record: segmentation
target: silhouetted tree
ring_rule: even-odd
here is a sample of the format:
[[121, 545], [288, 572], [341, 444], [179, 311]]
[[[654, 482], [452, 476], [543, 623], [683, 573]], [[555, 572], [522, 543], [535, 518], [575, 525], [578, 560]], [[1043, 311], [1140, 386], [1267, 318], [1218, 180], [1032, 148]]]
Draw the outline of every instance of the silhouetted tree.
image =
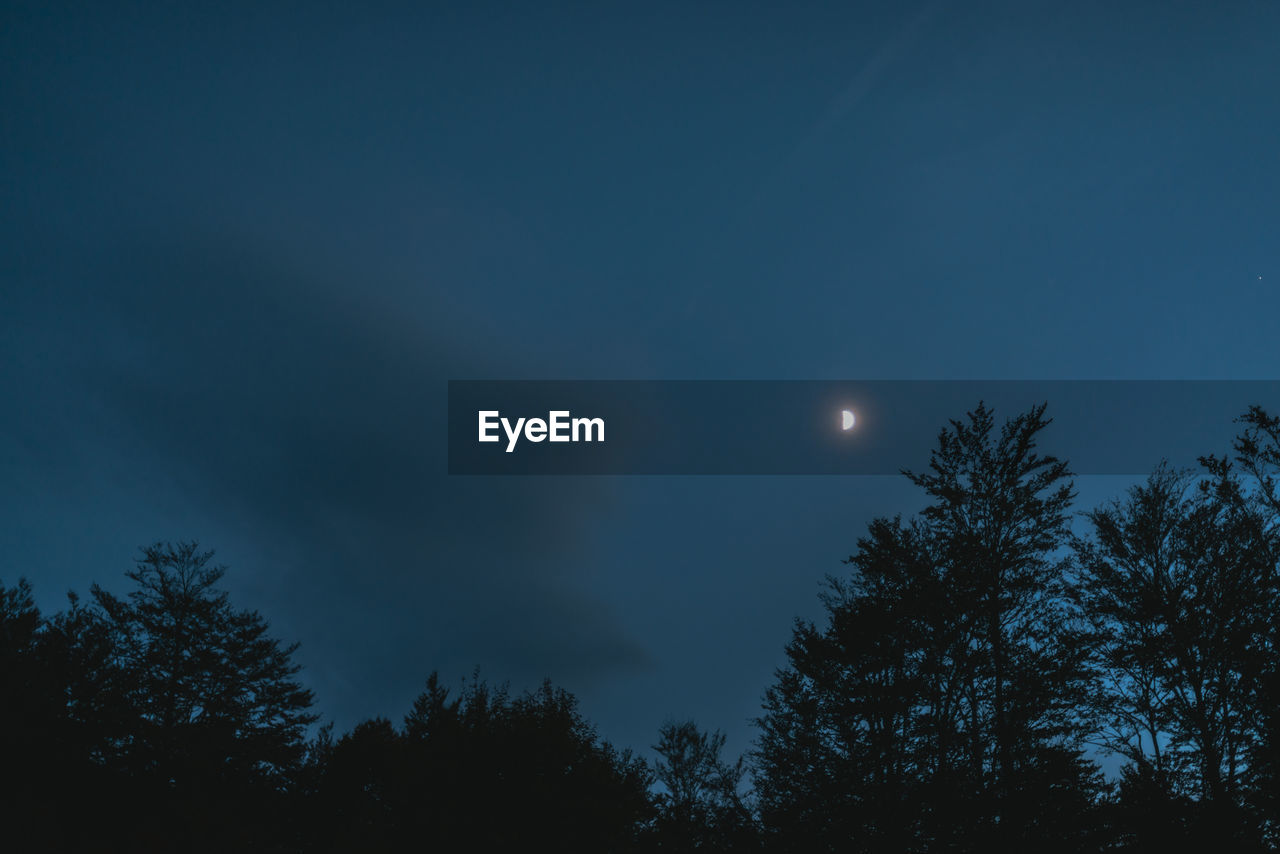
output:
[[788, 664], [766, 696], [756, 763], [762, 816], [780, 850], [923, 850], [956, 846], [1079, 850], [1087, 844], [1088, 816], [1101, 788], [1097, 768], [1083, 757], [1080, 709], [1088, 681], [1086, 636], [1066, 594], [1067, 517], [1073, 492], [1065, 462], [1037, 454], [1035, 437], [1047, 424], [1043, 405], [1015, 417], [996, 432], [992, 412], [983, 405], [941, 433], [927, 474], [907, 474], [932, 501], [916, 521], [874, 520], [849, 562], [854, 568], [852, 579], [832, 581], [824, 599], [829, 619], [826, 630], [801, 621], [787, 650]]
[[[832, 578], [823, 599], [830, 616], [825, 631], [806, 621], [799, 622], [787, 651], [789, 664], [766, 694], [756, 761], [761, 813], [776, 846], [789, 850], [901, 850], [922, 833], [917, 806], [929, 778], [925, 768], [938, 759], [930, 749], [939, 722], [931, 718], [924, 671], [935, 664], [928, 634], [931, 618], [940, 612], [930, 606], [932, 571], [919, 528], [881, 519], [872, 522], [854, 557], [855, 575], [849, 583]], [[939, 679], [938, 691], [948, 690]]]
[[[1251, 427], [1236, 443], [1239, 461], [1252, 478], [1250, 485], [1227, 458], [1202, 457], [1202, 474], [1178, 473], [1163, 465], [1123, 501], [1114, 501], [1088, 514], [1093, 530], [1091, 540], [1077, 544], [1081, 561], [1080, 600], [1098, 629], [1098, 656], [1104, 683], [1095, 700], [1103, 746], [1130, 761], [1121, 781], [1121, 836], [1129, 848], [1159, 850], [1178, 834], [1188, 844], [1228, 843], [1233, 850], [1247, 850], [1264, 844], [1250, 791], [1266, 797], [1268, 720], [1266, 700], [1275, 668], [1277, 606], [1277, 550], [1273, 480], [1267, 480], [1267, 444], [1258, 442], [1258, 426], [1269, 424], [1259, 409], [1245, 417]], [[1163, 809], [1179, 815], [1177, 829], [1148, 822], [1147, 812], [1163, 801]]]
[[[94, 585], [88, 605], [71, 593], [66, 610], [43, 616], [26, 581], [0, 587], [0, 783], [0, 843], [6, 850], [247, 851], [557, 850], [566, 852], [739, 851], [1158, 850], [1215, 845], [1236, 852], [1280, 847], [1280, 420], [1255, 406], [1243, 416], [1231, 457], [1203, 456], [1196, 474], [1162, 466], [1123, 498], [1092, 510], [1088, 537], [1070, 538], [1067, 522], [1074, 493], [1066, 463], [1035, 450], [1046, 419], [1041, 405], [997, 427], [991, 410], [981, 406], [941, 432], [927, 472], [906, 474], [929, 501], [916, 518], [873, 519], [847, 561], [848, 576], [827, 579], [824, 622], [797, 621], [784, 666], [764, 695], [751, 794], [743, 795], [743, 764], [723, 759], [724, 735], [679, 721], [659, 729], [655, 767], [599, 738], [569, 693], [548, 683], [517, 697], [473, 677], [454, 693], [433, 672], [399, 728], [386, 717], [365, 721], [335, 741], [330, 724], [306, 741], [312, 695], [299, 685], [292, 647], [271, 638], [261, 614], [234, 608], [218, 585], [224, 571], [193, 543], [145, 547], [123, 598]], [[1114, 785], [1105, 782], [1083, 745], [1098, 745], [1126, 760]]]
[[1272, 848], [1280, 847], [1280, 416], [1273, 416], [1259, 406], [1253, 406], [1236, 421], [1244, 425], [1234, 444], [1234, 459], [1242, 477], [1237, 478], [1238, 489], [1226, 490], [1227, 497], [1246, 504], [1257, 519], [1259, 559], [1266, 567], [1262, 574], [1267, 582], [1250, 594], [1249, 608], [1254, 611], [1260, 623], [1255, 643], [1257, 690], [1254, 718], [1257, 736], [1247, 757], [1248, 768], [1243, 783], [1247, 803], [1252, 807], [1261, 840]]
[[547, 683], [537, 690], [512, 699], [504, 689], [493, 690], [477, 677], [452, 699], [433, 674], [399, 730], [381, 719], [362, 724], [335, 745], [320, 786], [317, 850], [398, 850], [425, 840], [442, 850], [508, 850], [535, 847], [571, 852], [635, 851], [640, 842], [640, 830], [653, 816], [648, 789], [652, 776], [646, 764], [628, 751], [619, 752], [599, 738], [579, 713], [574, 696]]
[[129, 801], [129, 782], [118, 773], [116, 747], [129, 731], [124, 681], [114, 663], [108, 632], [96, 616], [71, 594], [68, 609], [45, 619], [35, 606], [28, 583], [20, 581], [16, 588], [0, 587], [0, 757], [8, 796], [0, 800], [6, 842], [20, 849], [77, 850], [94, 845], [109, 847], [121, 838], [119, 817]]
[[9, 782], [26, 781], [23, 787], [14, 786], [11, 796], [0, 802], [0, 816], [4, 817], [4, 826], [22, 842], [34, 839], [28, 821], [48, 822], [54, 819], [44, 801], [52, 790], [48, 751], [60, 713], [56, 686], [48, 683], [37, 641], [43, 618], [34, 602], [30, 585], [25, 579], [19, 579], [15, 586], [0, 585], [0, 756]]
[[961, 715], [970, 744], [966, 763], [972, 775], [980, 776], [992, 805], [995, 837], [1007, 844], [1023, 836], [1043, 837], [1042, 811], [1063, 799], [1062, 786], [1088, 784], [1078, 765], [1081, 729], [1078, 711], [1087, 683], [1082, 634], [1067, 598], [1068, 560], [1062, 553], [1069, 540], [1069, 511], [1074, 492], [1066, 462], [1036, 452], [1036, 437], [1048, 424], [1042, 404], [1009, 420], [996, 434], [993, 412], [981, 405], [963, 422], [955, 421], [941, 434], [927, 473], [908, 475], [932, 500], [922, 514], [942, 570], [945, 587], [968, 637], [971, 690]]
[[0, 695], [0, 738], [4, 739], [5, 755], [12, 756], [26, 738], [25, 732], [32, 722], [48, 717], [49, 712], [40, 706], [48, 699], [40, 686], [40, 664], [37, 657], [37, 633], [43, 620], [34, 602], [30, 585], [26, 579], [19, 579], [15, 587], [7, 587], [0, 583], [0, 679], [5, 689]]
[[1099, 662], [1106, 675], [1097, 703], [1102, 744], [1137, 765], [1151, 768], [1151, 780], [1175, 773], [1175, 757], [1169, 755], [1167, 739], [1174, 711], [1173, 690], [1168, 683], [1168, 622], [1172, 579], [1182, 571], [1180, 564], [1187, 558], [1184, 536], [1193, 509], [1191, 476], [1162, 465], [1142, 484], [1131, 488], [1126, 501], [1114, 500], [1085, 514], [1092, 526], [1091, 539], [1076, 543], [1081, 569], [1078, 587], [1081, 602], [1098, 628]]
[[1252, 492], [1253, 497], [1269, 509], [1272, 527], [1280, 521], [1280, 416], [1272, 416], [1263, 408], [1255, 405], [1250, 407], [1237, 421], [1245, 426], [1234, 443], [1235, 457], [1244, 472], [1253, 477], [1255, 488]]
[[396, 850], [411, 838], [414, 801], [410, 783], [411, 763], [405, 740], [387, 718], [375, 718], [361, 723], [337, 742], [327, 760], [321, 785], [323, 815], [318, 816], [324, 832], [316, 841], [322, 849], [338, 851], [357, 850], [373, 852]]
[[655, 765], [656, 778], [665, 790], [657, 799], [659, 811], [651, 842], [658, 851], [732, 851], [749, 850], [757, 845], [758, 839], [752, 816], [740, 790], [744, 774], [742, 758], [731, 764], [722, 757], [726, 737], [718, 731], [703, 732], [691, 721], [665, 723], [660, 729], [658, 742], [653, 748], [661, 757]]
[[316, 719], [309, 709], [313, 696], [295, 680], [300, 667], [291, 660], [297, 645], [284, 646], [269, 636], [267, 622], [255, 611], [234, 609], [218, 584], [226, 568], [210, 564], [212, 551], [200, 551], [195, 543], [157, 544], [144, 548], [135, 568], [126, 574], [136, 587], [121, 599], [94, 585], [91, 589], [99, 617], [108, 632], [113, 668], [124, 676], [123, 704], [130, 718], [127, 733], [107, 747], [142, 795], [165, 807], [152, 823], [138, 825], [137, 834], [153, 833], [168, 845], [204, 850], [235, 846], [265, 849], [281, 831], [280, 813], [304, 752], [306, 727]]

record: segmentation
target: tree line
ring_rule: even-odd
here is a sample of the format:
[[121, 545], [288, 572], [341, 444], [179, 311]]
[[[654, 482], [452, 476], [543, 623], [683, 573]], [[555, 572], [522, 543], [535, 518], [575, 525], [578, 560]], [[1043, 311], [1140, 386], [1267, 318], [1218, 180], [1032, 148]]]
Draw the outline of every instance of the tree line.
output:
[[124, 598], [96, 586], [56, 614], [41, 614], [24, 579], [0, 588], [0, 775], [6, 784], [0, 835], [9, 850], [223, 851], [556, 850], [574, 852], [723, 851], [1142, 851], [1211, 844], [1233, 851], [1274, 850], [1280, 837], [1280, 419], [1255, 406], [1242, 415], [1232, 451], [1182, 471], [1164, 463], [1125, 495], [1080, 514], [1068, 462], [1040, 452], [1036, 439], [1049, 421], [1042, 405], [1001, 422], [982, 404], [940, 431], [927, 471], [905, 473], [928, 500], [923, 512], [870, 521], [841, 574], [827, 579], [822, 622], [797, 620], [783, 665], [764, 694], [754, 749], [738, 760], [724, 756], [725, 737], [688, 721], [670, 721], [657, 732], [652, 761], [601, 739], [568, 692], [550, 683], [517, 695], [474, 676], [451, 690], [433, 673], [403, 719], [374, 718], [335, 738], [331, 724], [322, 728], [290, 646], [273, 637], [262, 614], [234, 607], [220, 583], [224, 570], [193, 542], [142, 548]]

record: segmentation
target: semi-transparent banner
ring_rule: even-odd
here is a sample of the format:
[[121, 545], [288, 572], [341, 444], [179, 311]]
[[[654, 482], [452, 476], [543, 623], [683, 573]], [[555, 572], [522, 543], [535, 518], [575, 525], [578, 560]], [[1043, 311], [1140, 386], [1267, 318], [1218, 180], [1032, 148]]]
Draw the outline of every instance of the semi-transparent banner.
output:
[[1194, 466], [1199, 455], [1228, 453], [1240, 426], [1232, 421], [1255, 405], [1280, 415], [1280, 381], [517, 381], [450, 381], [448, 385], [448, 468], [456, 475], [883, 475], [925, 469], [940, 431], [983, 403], [995, 413], [996, 430], [1011, 417], [1044, 403], [1051, 423], [1039, 436], [1038, 452], [1067, 460], [1076, 474], [1142, 474], [1164, 459], [1178, 466]]

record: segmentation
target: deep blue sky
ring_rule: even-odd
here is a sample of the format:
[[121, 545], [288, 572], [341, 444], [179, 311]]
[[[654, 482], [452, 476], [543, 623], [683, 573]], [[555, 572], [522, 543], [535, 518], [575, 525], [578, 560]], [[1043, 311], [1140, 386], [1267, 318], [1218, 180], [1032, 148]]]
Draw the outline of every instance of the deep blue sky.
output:
[[[30, 576], [45, 608], [95, 580], [118, 591], [140, 543], [191, 537], [217, 549], [238, 602], [264, 611], [278, 635], [303, 641], [299, 655], [323, 712], [345, 728], [374, 713], [400, 718], [432, 668], [453, 681], [472, 671], [525, 688], [548, 676], [575, 692], [606, 738], [643, 748], [669, 715], [725, 729], [739, 751], [796, 614], [818, 615], [817, 583], [850, 552], [868, 517], [916, 507], [910, 485], [896, 478], [449, 479], [445, 474], [444, 383], [448, 378], [1276, 378], [1280, 319], [1280, 3], [1246, 3], [418, 4], [62, 4], [44, 1], [0, 6], [0, 528], [0, 579]], [[1082, 497], [1097, 498], [1117, 484], [1089, 478]]]

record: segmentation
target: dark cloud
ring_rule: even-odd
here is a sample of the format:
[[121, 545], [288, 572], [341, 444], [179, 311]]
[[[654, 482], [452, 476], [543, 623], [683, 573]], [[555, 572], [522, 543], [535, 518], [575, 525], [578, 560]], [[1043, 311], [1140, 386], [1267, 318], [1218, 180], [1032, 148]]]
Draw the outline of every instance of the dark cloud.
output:
[[[190, 239], [165, 245], [129, 247], [84, 287], [68, 287], [24, 308], [27, 332], [58, 334], [60, 305], [90, 310], [75, 342], [62, 341], [56, 362], [29, 364], [15, 375], [18, 383], [63, 389], [57, 405], [7, 411], [4, 428], [38, 446], [58, 445], [77, 422], [93, 436], [79, 464], [120, 458], [133, 468], [160, 474], [176, 496], [241, 533], [247, 548], [280, 561], [270, 597], [305, 643], [304, 661], [324, 662], [316, 681], [327, 710], [349, 722], [352, 712], [395, 712], [433, 667], [455, 675], [478, 665], [527, 685], [549, 675], [582, 683], [647, 667], [647, 655], [636, 639], [620, 632], [603, 605], [574, 587], [563, 566], [581, 560], [581, 528], [608, 497], [600, 481], [565, 479], [450, 479], [444, 470], [445, 384], [449, 375], [484, 371], [484, 365], [442, 345], [425, 299], [415, 315], [373, 297], [385, 291], [236, 243]], [[132, 494], [126, 482], [115, 501], [155, 502], [161, 496]]]

